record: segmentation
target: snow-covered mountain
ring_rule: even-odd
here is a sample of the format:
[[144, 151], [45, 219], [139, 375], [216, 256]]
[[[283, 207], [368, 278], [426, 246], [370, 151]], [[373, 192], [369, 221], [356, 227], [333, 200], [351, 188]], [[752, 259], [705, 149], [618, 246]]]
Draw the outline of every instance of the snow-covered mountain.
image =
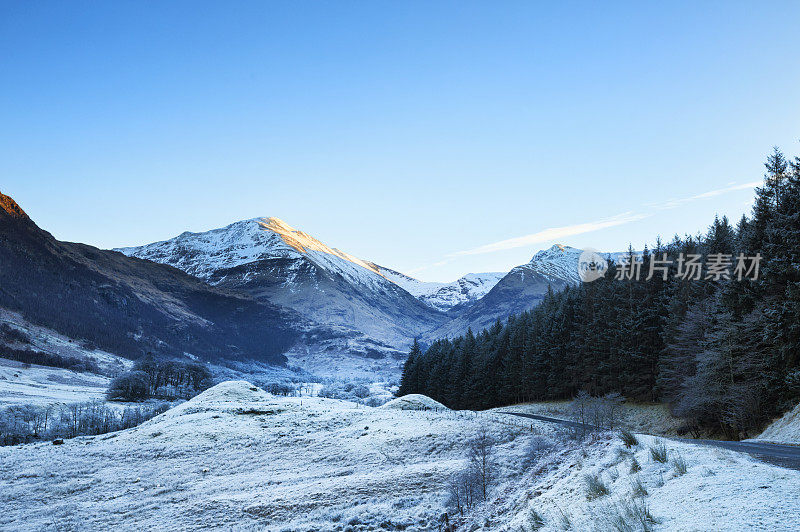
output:
[[172, 239], [138, 247], [118, 249], [128, 255], [174, 266], [215, 286], [246, 292], [257, 299], [293, 309], [320, 326], [310, 341], [327, 340], [331, 327], [336, 329], [334, 336], [346, 338], [347, 342], [331, 344], [329, 351], [354, 351], [368, 358], [377, 359], [397, 349], [406, 349], [413, 338], [442, 324], [447, 318], [443, 313], [417, 299], [396, 283], [386, 278], [378, 266], [331, 247], [276, 218], [255, 218], [234, 223], [226, 227], [201, 233], [184, 233]]
[[98, 350], [132, 359], [149, 352], [157, 356], [174, 356], [184, 354], [210, 362], [221, 360], [245, 360], [271, 364], [285, 364], [284, 352], [296, 342], [300, 335], [293, 325], [301, 319], [295, 312], [256, 301], [244, 294], [220, 290], [178, 270], [87, 245], [60, 241], [36, 225], [13, 199], [0, 193], [0, 319], [6, 331], [12, 322], [15, 335], [0, 337], [0, 349], [6, 354], [35, 347], [37, 352], [64, 360], [68, 357], [90, 358], [73, 349], [64, 349], [61, 341], [43, 341], [40, 336], [57, 334], [81, 344], [88, 351]]
[[276, 218], [254, 218], [202, 233], [187, 232], [166, 241], [118, 250], [128, 255], [174, 266], [219, 288], [248, 294], [258, 300], [296, 311], [308, 322], [297, 327], [305, 334], [287, 354], [291, 362], [322, 374], [339, 373], [393, 371], [398, 369], [413, 338], [418, 337], [426, 341], [462, 334], [470, 326], [476, 331], [537, 305], [551, 286], [555, 290], [579, 283], [578, 260], [582, 250], [559, 245], [537, 252], [529, 263], [516, 267], [507, 273], [487, 273], [469, 274], [451, 283], [428, 283], [338, 250]]
[[435, 309], [445, 311], [474, 302], [486, 295], [502, 277], [507, 275], [503, 272], [470, 273], [450, 283], [424, 282], [387, 268], [379, 267], [380, 273], [403, 288], [411, 294]]
[[[557, 244], [547, 249], [537, 252], [528, 263], [516, 267], [506, 274], [481, 298], [458, 314], [451, 320], [422, 337], [425, 341], [430, 341], [443, 337], [451, 337], [463, 334], [470, 327], [477, 332], [491, 325], [498, 319], [505, 320], [508, 316], [528, 310], [537, 305], [546, 294], [549, 286], [555, 291], [580, 283], [578, 264], [579, 258], [583, 250]], [[617, 259], [621, 253], [601, 254], [608, 258]]]

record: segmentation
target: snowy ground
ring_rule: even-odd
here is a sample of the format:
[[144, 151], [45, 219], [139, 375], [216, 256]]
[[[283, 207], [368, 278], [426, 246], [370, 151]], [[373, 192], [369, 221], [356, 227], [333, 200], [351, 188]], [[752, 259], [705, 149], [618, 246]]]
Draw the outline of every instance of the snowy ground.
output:
[[[508, 488], [507, 497], [488, 512], [499, 524], [493, 529], [511, 531], [530, 526], [534, 510], [544, 521], [543, 530], [563, 530], [568, 528], [574, 530], [650, 530], [703, 531], [798, 530], [800, 526], [800, 506], [797, 501], [800, 485], [800, 472], [776, 467], [758, 462], [743, 454], [700, 446], [679, 443], [648, 436], [638, 436], [639, 444], [628, 451], [616, 437], [606, 437], [585, 448], [557, 452], [544, 459], [522, 482]], [[587, 477], [597, 477], [608, 492], [590, 500]], [[667, 463], [661, 463], [653, 459], [650, 448], [661, 443], [667, 448]], [[681, 460], [686, 463], [686, 472], [681, 474], [675, 464]], [[634, 458], [641, 469], [634, 472]]]
[[[776, 468], [726, 451], [666, 441], [670, 461], [681, 454], [687, 463], [687, 473], [678, 476], [672, 463], [653, 462], [648, 446], [656, 439], [643, 436], [629, 455], [614, 436], [583, 447], [569, 441], [531, 466], [526, 453], [533, 438], [558, 438], [555, 428], [498, 415], [365, 407], [342, 401], [312, 397], [274, 397], [245, 382], [225, 382], [134, 429], [108, 435], [76, 438], [56, 447], [49, 443], [0, 448], [0, 530], [188, 529], [333, 531], [338, 530], [437, 530], [444, 507], [444, 481], [465, 465], [466, 440], [484, 425], [498, 441], [496, 460], [500, 479], [491, 503], [461, 528], [517, 531], [530, 524], [531, 508], [542, 514], [546, 529], [559, 529], [566, 516], [575, 530], [609, 530], [614, 506], [631, 499], [632, 482], [639, 477], [648, 494], [635, 498], [652, 513], [658, 530], [788, 530], [800, 528], [800, 472]], [[593, 500], [586, 500], [585, 475], [598, 474], [610, 492]], [[643, 469], [637, 473], [629, 473], [634, 455]]]
[[[308, 530], [367, 529], [356, 522], [421, 530], [436, 529], [442, 509], [442, 482], [463, 464], [464, 439], [479, 427], [481, 419], [445, 412], [410, 411], [363, 407], [342, 401], [319, 398], [276, 398], [240, 381], [222, 384], [136, 428], [116, 434], [70, 440], [58, 447], [48, 443], [0, 449], [0, 529], [101, 529], [113, 527], [177, 530], [206, 527], [263, 530]], [[521, 427], [499, 423], [490, 423], [507, 457], [519, 452]]]
[[759, 441], [773, 443], [800, 445], [800, 403], [796, 407], [768, 426], [763, 433], [752, 441]]
[[8, 346], [19, 349], [28, 349], [56, 355], [95, 361], [100, 374], [73, 371], [65, 369], [36, 365], [25, 365], [19, 362], [0, 358], [0, 407], [24, 404], [43, 405], [47, 404], [80, 402], [103, 398], [111, 376], [121, 373], [133, 365], [131, 361], [64, 336], [50, 329], [29, 323], [20, 314], [0, 308], [0, 323], [22, 333], [28, 340], [27, 342], [13, 341]]
[[76, 372], [64, 369], [33, 365], [27, 367], [19, 362], [0, 358], [0, 407], [15, 405], [44, 405], [48, 404], [81, 402], [93, 399], [104, 399], [110, 378], [95, 374]]
[[85, 345], [80, 341], [72, 339], [58, 333], [51, 329], [30, 323], [17, 313], [0, 308], [0, 322], [5, 324], [25, 334], [29, 338], [29, 343], [21, 343], [10, 346], [22, 349], [28, 349], [68, 357], [92, 359], [97, 364], [101, 373], [108, 376], [113, 376], [131, 367], [134, 362], [100, 349]]

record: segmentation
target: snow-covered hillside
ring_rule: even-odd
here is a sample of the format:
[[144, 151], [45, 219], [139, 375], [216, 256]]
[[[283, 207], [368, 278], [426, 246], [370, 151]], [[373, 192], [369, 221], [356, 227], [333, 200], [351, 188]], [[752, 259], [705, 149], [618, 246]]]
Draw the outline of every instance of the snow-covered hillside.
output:
[[[343, 276], [351, 282], [371, 287], [378, 283], [381, 276], [376, 266], [330, 247], [311, 236], [290, 226], [286, 222], [274, 217], [263, 217], [236, 222], [225, 227], [201, 233], [185, 232], [175, 238], [142, 246], [115, 249], [128, 255], [168, 264], [183, 270], [192, 275], [217, 284], [223, 280], [216, 273], [243, 265], [267, 259], [307, 259], [327, 270]], [[292, 290], [292, 276], [285, 280], [286, 287]]]
[[333, 352], [367, 360], [393, 356], [397, 349], [405, 350], [414, 337], [442, 323], [446, 318], [444, 314], [423, 303], [383, 275], [378, 266], [331, 247], [276, 218], [255, 218], [203, 233], [184, 233], [172, 239], [134, 248], [123, 248], [118, 250], [128, 255], [172, 265], [221, 288], [246, 292], [257, 299], [294, 310], [311, 323], [302, 325], [305, 334], [300, 346], [294, 351], [318, 353]]
[[[532, 258], [530, 262], [516, 268], [540, 274], [550, 279], [568, 282], [573, 285], [581, 282], [578, 267], [579, 259], [584, 250], [564, 245], [556, 244], [547, 249], [538, 251]], [[628, 252], [599, 252], [599, 254], [607, 260], [619, 263], [621, 259]]]
[[15, 405], [40, 405], [81, 402], [93, 399], [104, 399], [110, 378], [90, 373], [81, 373], [65, 369], [26, 364], [15, 361], [0, 358], [0, 407]]
[[486, 295], [491, 289], [505, 274], [504, 272], [470, 273], [450, 283], [424, 282], [387, 268], [380, 267], [380, 272], [388, 279], [394, 282], [419, 299], [432, 307], [442, 311], [447, 311], [457, 306], [471, 303]]
[[[31, 323], [19, 313], [0, 308], [0, 322], [5, 327], [18, 332], [17, 340], [2, 339], [2, 344], [12, 348], [21, 349], [28, 349], [58, 356], [85, 360], [96, 366], [98, 373], [107, 376], [113, 376], [131, 367], [133, 362], [127, 359], [98, 348], [85, 341], [72, 339], [49, 328]], [[25, 338], [24, 343], [18, 338]]]
[[[745, 456], [704, 447], [666, 441], [667, 463], [652, 461], [650, 448], [662, 442], [640, 436], [640, 444], [628, 452], [613, 435], [582, 444], [561, 437], [551, 425], [529, 424], [502, 415], [365, 407], [342, 401], [312, 397], [286, 398], [272, 396], [244, 381], [222, 383], [134, 429], [93, 437], [78, 437], [57, 446], [47, 443], [0, 448], [0, 528], [9, 530], [84, 529], [192, 530], [197, 529], [291, 531], [439, 530], [445, 511], [460, 530], [516, 531], [530, 528], [534, 514], [542, 519], [544, 530], [561, 530], [567, 521], [573, 530], [610, 530], [618, 520], [639, 530], [625, 512], [652, 517], [648, 530], [793, 530], [800, 524], [800, 511], [796, 497], [800, 487], [800, 473], [759, 463]], [[472, 511], [464, 523], [446, 504], [449, 478], [466, 467], [467, 441], [482, 427], [496, 444], [491, 456], [496, 479], [487, 504]], [[589, 497], [588, 477], [598, 478], [607, 493]], [[687, 469], [681, 473], [673, 463], [681, 457]], [[641, 470], [630, 472], [635, 459]]]
[[755, 438], [755, 441], [765, 441], [765, 442], [800, 445], [800, 403], [794, 407], [794, 408], [772, 423], [766, 428], [762, 434]]

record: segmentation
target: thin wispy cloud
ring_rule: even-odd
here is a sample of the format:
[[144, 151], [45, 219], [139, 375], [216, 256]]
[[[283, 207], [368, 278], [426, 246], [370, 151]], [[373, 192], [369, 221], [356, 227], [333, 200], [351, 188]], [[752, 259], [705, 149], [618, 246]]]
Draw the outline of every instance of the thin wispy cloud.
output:
[[762, 184], [760, 181], [741, 184], [732, 184], [724, 188], [714, 190], [680, 199], [675, 199], [665, 202], [652, 204], [652, 206], [660, 210], [675, 208], [676, 207], [699, 200], [715, 197], [730, 192], [741, 190], [751, 189]]
[[649, 216], [649, 214], [626, 212], [615, 216], [594, 221], [572, 225], [548, 228], [538, 232], [485, 245], [473, 249], [461, 251], [451, 254], [453, 256], [473, 255], [497, 252], [558, 240], [567, 237], [583, 234], [638, 221]]
[[408, 274], [413, 274], [446, 264], [458, 257], [492, 253], [556, 241], [566, 238], [639, 221], [653, 215], [658, 211], [676, 208], [692, 202], [712, 198], [731, 192], [750, 189], [762, 185], [760, 181], [739, 184], [729, 182], [726, 187], [682, 198], [646, 204], [650, 212], [640, 212], [630, 211], [598, 220], [572, 225], [548, 228], [537, 232], [484, 245], [472, 249], [454, 252], [447, 255], [445, 260], [410, 270]]

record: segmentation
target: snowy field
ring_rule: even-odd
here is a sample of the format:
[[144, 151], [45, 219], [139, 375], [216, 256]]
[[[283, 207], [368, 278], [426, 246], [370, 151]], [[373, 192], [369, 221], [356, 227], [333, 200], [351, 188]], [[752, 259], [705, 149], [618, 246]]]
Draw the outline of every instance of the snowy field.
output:
[[[650, 528], [658, 530], [790, 530], [800, 528], [800, 472], [777, 468], [722, 450], [667, 442], [667, 463], [652, 460], [650, 446], [657, 440], [645, 436], [628, 452], [617, 437], [607, 436], [587, 445], [563, 439], [552, 426], [526, 423], [495, 414], [458, 413], [446, 410], [407, 410], [399, 402], [374, 409], [343, 401], [313, 397], [275, 397], [243, 381], [225, 382], [134, 429], [95, 437], [78, 437], [58, 446], [46, 443], [0, 448], [0, 530], [182, 530], [191, 529], [300, 531], [437, 530], [445, 507], [447, 479], [465, 467], [466, 442], [483, 426], [497, 442], [495, 457], [497, 478], [490, 501], [462, 523], [460, 530], [528, 531], [540, 516], [545, 530], [560, 530], [568, 520], [574, 530], [610, 530], [616, 514], [646, 509], [653, 518]], [[587, 475], [596, 475], [608, 492], [591, 500], [587, 499]], [[532, 461], [530, 448], [542, 439], [560, 444]], [[687, 472], [678, 472], [674, 463], [681, 456]], [[642, 470], [630, 473], [634, 457]], [[431, 407], [423, 398], [419, 408]]]
[[93, 399], [104, 399], [109, 378], [96, 374], [76, 372], [70, 370], [34, 365], [27, 367], [19, 362], [0, 358], [0, 407], [15, 405], [40, 405], [81, 402]]

